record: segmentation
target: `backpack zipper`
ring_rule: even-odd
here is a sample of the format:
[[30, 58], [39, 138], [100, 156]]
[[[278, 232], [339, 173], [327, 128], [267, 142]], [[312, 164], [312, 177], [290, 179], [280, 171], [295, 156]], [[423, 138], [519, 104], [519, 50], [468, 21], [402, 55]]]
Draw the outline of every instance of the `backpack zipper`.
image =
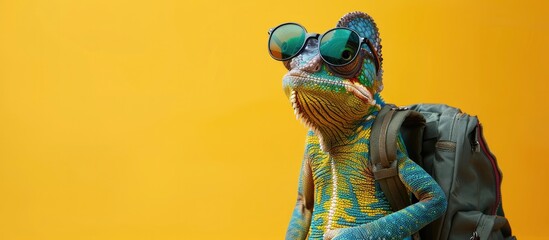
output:
[[487, 156], [491, 163], [496, 183], [496, 201], [494, 207], [491, 214], [496, 215], [497, 211], [501, 201], [501, 194], [500, 190], [501, 184], [501, 176], [497, 166], [496, 160], [494, 156], [489, 152], [485, 142], [485, 140], [482, 133], [483, 132], [482, 127], [479, 122], [478, 124], [477, 122], [477, 127], [479, 131], [477, 131], [477, 138], [479, 141], [480, 146], [485, 155]]
[[454, 131], [457, 120], [460, 117], [458, 116], [462, 113], [457, 113], [454, 117], [452, 123], [449, 139], [451, 141], [453, 141]]

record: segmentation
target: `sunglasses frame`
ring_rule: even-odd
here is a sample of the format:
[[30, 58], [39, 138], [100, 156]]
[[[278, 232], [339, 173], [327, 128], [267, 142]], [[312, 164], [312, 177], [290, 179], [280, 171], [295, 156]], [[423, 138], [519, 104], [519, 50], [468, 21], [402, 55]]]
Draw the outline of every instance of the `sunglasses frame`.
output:
[[[274, 28], [271, 28], [268, 32], [269, 36], [268, 43], [268, 47], [269, 53], [273, 59], [280, 61], [286, 61], [293, 58], [301, 53], [305, 47], [307, 42], [310, 38], [313, 38], [318, 39], [320, 35], [321, 34], [315, 33], [308, 33], [306, 29], [301, 25], [297, 23], [292, 22], [289, 22], [281, 24]], [[273, 55], [270, 49], [270, 44], [272, 37], [272, 33], [276, 31], [277, 29], [287, 25], [295, 25], [301, 28], [306, 33], [305, 38], [302, 45], [298, 51], [294, 54], [288, 57], [280, 59], [274, 56]]]
[[[379, 73], [380, 67], [380, 59], [374, 46], [368, 38], [362, 37], [355, 31], [351, 29], [343, 27], [338, 27], [330, 29], [323, 34], [313, 33], [308, 33], [305, 27], [297, 23], [293, 22], [288, 22], [278, 25], [277, 27], [273, 28], [268, 31], [269, 36], [268, 43], [268, 51], [272, 58], [279, 61], [286, 61], [291, 59], [300, 54], [306, 46], [307, 42], [310, 38], [314, 38], [319, 40], [319, 48], [323, 37], [329, 32], [334, 31], [338, 29], [342, 29], [350, 31], [358, 36], [359, 40], [358, 44], [359, 48], [364, 42], [368, 47], [375, 60], [376, 74]], [[295, 25], [300, 27], [306, 33], [305, 38], [299, 50], [294, 54], [292, 56], [281, 59], [274, 57], [270, 49], [270, 44], [273, 32], [275, 32], [279, 28], [286, 25]], [[354, 61], [358, 55], [360, 51], [358, 48], [351, 60], [344, 64], [333, 64], [329, 62], [319, 53], [324, 62], [332, 66], [338, 67], [347, 65]]]

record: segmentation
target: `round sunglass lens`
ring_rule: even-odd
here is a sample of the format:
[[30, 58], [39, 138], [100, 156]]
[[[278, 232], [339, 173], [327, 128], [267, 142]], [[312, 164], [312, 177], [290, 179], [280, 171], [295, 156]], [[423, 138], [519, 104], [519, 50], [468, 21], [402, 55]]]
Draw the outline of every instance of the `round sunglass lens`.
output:
[[273, 58], [277, 60], [287, 60], [295, 56], [299, 51], [302, 47], [305, 41], [306, 35], [306, 31], [300, 26], [296, 24], [286, 24], [276, 28], [270, 35], [269, 42], [269, 50]]
[[346, 29], [333, 29], [324, 34], [320, 42], [320, 53], [323, 59], [328, 63], [334, 65], [344, 65], [349, 63], [353, 60], [357, 53], [360, 47], [359, 38], [358, 34], [350, 30]]

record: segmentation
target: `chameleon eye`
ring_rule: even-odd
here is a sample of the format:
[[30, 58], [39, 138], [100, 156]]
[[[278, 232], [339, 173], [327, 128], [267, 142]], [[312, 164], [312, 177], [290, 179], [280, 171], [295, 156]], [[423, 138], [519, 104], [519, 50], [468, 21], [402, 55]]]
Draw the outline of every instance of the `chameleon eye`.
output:
[[341, 59], [346, 60], [344, 61], [349, 61], [353, 57], [352, 52], [352, 50], [350, 49], [344, 49], [341, 54]]
[[357, 75], [360, 70], [361, 69], [364, 58], [364, 54], [361, 52], [349, 63], [345, 65], [339, 66], [335, 66], [327, 64], [328, 69], [333, 73], [341, 77], [347, 78], [351, 78]]
[[360, 48], [360, 38], [357, 33], [348, 29], [344, 28], [336, 28], [329, 31], [323, 35], [320, 41], [320, 54], [324, 61], [331, 65], [336, 66], [340, 66], [348, 64], [354, 60], [358, 53]]

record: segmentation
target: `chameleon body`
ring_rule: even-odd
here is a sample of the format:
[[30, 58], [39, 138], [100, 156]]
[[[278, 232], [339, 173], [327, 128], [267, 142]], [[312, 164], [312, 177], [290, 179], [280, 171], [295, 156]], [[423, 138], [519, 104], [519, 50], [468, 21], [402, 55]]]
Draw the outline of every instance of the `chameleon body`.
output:
[[[397, 143], [398, 147], [397, 157], [399, 176], [407, 188], [420, 201], [394, 213], [369, 167], [370, 137], [371, 127], [384, 102], [380, 95], [383, 85], [381, 80], [382, 72], [376, 72], [373, 55], [364, 44], [358, 57], [351, 63], [346, 66], [335, 67], [327, 65], [319, 56], [317, 39], [309, 39], [304, 50], [299, 55], [283, 63], [290, 71], [283, 77], [283, 88], [290, 100], [298, 118], [310, 129], [307, 134], [305, 150], [298, 188], [298, 197], [286, 235], [287, 239], [405, 239], [443, 214], [446, 208], [446, 197], [436, 182], [420, 167], [408, 158], [405, 147], [400, 137]], [[366, 13], [353, 12], [344, 16], [336, 26], [350, 28], [371, 41], [381, 57], [381, 48], [378, 30], [374, 22]]]

